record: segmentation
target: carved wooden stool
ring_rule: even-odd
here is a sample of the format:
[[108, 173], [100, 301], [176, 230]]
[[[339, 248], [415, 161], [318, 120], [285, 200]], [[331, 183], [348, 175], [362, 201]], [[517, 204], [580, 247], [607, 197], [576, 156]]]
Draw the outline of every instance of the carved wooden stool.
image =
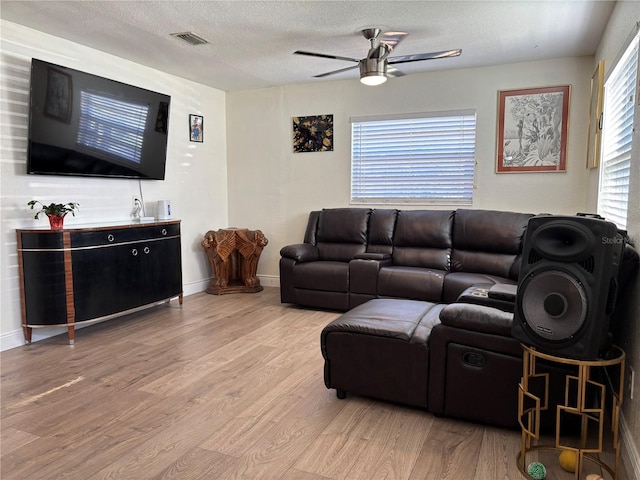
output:
[[230, 293], [254, 293], [264, 290], [256, 274], [259, 258], [264, 247], [269, 242], [260, 230], [251, 231], [245, 228], [227, 228], [214, 231], [208, 231], [202, 242], [214, 272], [214, 276], [207, 289], [207, 293], [220, 295]]

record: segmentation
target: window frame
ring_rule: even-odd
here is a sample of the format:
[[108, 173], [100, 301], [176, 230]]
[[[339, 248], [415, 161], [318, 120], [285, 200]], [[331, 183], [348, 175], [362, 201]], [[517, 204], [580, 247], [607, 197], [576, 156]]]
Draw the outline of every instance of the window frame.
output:
[[[445, 206], [473, 206], [473, 195], [476, 185], [477, 113], [475, 109], [455, 110], [357, 117], [350, 118], [351, 131], [350, 204], [383, 204]], [[403, 195], [398, 193], [403, 187], [391, 187], [385, 178], [385, 168], [392, 172], [394, 168], [385, 163], [387, 159], [383, 157], [399, 160], [401, 171], [395, 178], [403, 183], [405, 189], [417, 185], [409, 178], [415, 173], [406, 173], [414, 166], [421, 166], [424, 173], [419, 180], [423, 189], [429, 188], [429, 183], [442, 187], [442, 182], [435, 177], [443, 172], [449, 173], [448, 188], [457, 184], [459, 191], [449, 190], [440, 195], [435, 194]], [[452, 142], [459, 150], [446, 152], [448, 144], [436, 143], [447, 139], [455, 130], [445, 125], [457, 118], [457, 140]], [[391, 128], [404, 126], [408, 129], [399, 141]], [[456, 181], [450, 174], [456, 170], [456, 161], [464, 172]], [[379, 172], [362, 177], [358, 175], [366, 166]], [[384, 140], [396, 142], [395, 150], [389, 147], [392, 153], [386, 152]], [[423, 141], [412, 143], [407, 138], [423, 136]], [[362, 152], [365, 148], [370, 148], [369, 161]], [[364, 128], [372, 130], [370, 134], [355, 131]], [[366, 195], [367, 191], [378, 190], [376, 194]], [[388, 192], [390, 187], [392, 195], [380, 195]], [[442, 170], [434, 170], [439, 164]], [[372, 131], [379, 129], [378, 134]]]
[[[640, 64], [640, 34], [636, 28], [630, 40], [626, 45], [604, 83], [604, 97], [601, 157], [599, 172], [597, 207], [597, 212], [607, 220], [613, 222], [621, 229], [626, 230], [628, 221], [630, 194], [631, 173], [634, 147], [633, 135], [635, 116], [638, 111], [637, 99], [639, 94], [638, 83]], [[621, 98], [626, 98], [631, 92], [621, 90], [611, 91], [612, 82], [630, 79], [622, 86], [632, 85], [633, 97], [628, 102], [626, 106]], [[612, 95], [616, 95], [618, 111], [610, 112]], [[633, 77], [626, 76], [618, 80], [617, 75], [624, 73], [630, 70]], [[620, 143], [621, 138], [627, 137], [628, 141]], [[631, 67], [635, 61], [635, 72]], [[621, 116], [624, 112], [627, 116]], [[616, 136], [616, 140], [611, 139]]]

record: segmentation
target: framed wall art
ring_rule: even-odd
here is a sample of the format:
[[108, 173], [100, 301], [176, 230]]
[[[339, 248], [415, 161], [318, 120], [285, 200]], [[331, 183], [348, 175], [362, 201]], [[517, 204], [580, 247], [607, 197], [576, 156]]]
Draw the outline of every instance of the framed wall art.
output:
[[203, 116], [198, 115], [194, 114], [189, 114], [189, 137], [191, 142], [203, 142]]
[[557, 172], [566, 172], [566, 155], [568, 132], [570, 85], [560, 86], [499, 91], [498, 104], [497, 159], [496, 173]]
[[49, 117], [69, 124], [71, 116], [72, 98], [73, 93], [72, 86], [72, 79], [70, 75], [54, 68], [47, 67], [47, 84], [44, 114]]
[[604, 64], [602, 59], [598, 64], [591, 78], [591, 90], [587, 144], [587, 156], [586, 167], [590, 169], [597, 168], [599, 163], [601, 149], [602, 127], [603, 103]]
[[314, 152], [333, 151], [333, 114], [323, 115], [299, 117], [293, 117], [293, 153], [308, 152]]

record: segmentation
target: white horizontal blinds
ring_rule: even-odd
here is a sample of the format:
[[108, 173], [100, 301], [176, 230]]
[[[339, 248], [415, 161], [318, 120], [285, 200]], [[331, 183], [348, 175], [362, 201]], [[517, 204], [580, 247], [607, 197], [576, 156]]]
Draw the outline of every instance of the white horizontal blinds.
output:
[[84, 146], [136, 163], [140, 163], [141, 153], [145, 128], [149, 106], [124, 101], [85, 91], [81, 91], [80, 98], [80, 116], [77, 143]]
[[626, 229], [631, 161], [633, 122], [636, 93], [638, 62], [638, 36], [637, 34], [605, 84], [604, 120], [603, 129], [603, 145], [598, 202], [598, 213], [610, 221], [614, 222], [619, 228]]
[[370, 119], [352, 119], [352, 174], [351, 197], [353, 203], [471, 204], [474, 187], [476, 115], [474, 111], [463, 111], [414, 115], [408, 118], [393, 117]]

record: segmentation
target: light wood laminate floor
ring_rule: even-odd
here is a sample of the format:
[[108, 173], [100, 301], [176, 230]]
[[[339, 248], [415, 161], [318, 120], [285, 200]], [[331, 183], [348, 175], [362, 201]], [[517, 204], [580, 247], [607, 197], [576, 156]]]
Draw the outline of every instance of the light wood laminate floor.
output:
[[[520, 432], [445, 418], [436, 418], [428, 412], [350, 395], [342, 401], [323, 384], [323, 361], [319, 346], [320, 331], [339, 313], [308, 310], [280, 304], [277, 288], [266, 288], [262, 293], [215, 296], [202, 293], [186, 297], [182, 307], [175, 301], [144, 311], [77, 330], [75, 346], [68, 346], [66, 334], [1, 353], [1, 476], [2, 480], [75, 479], [265, 479], [269, 480], [386, 479], [488, 480], [525, 478], [517, 471], [516, 456], [520, 442]], [[548, 478], [573, 479], [573, 475], [564, 472], [551, 460]]]

